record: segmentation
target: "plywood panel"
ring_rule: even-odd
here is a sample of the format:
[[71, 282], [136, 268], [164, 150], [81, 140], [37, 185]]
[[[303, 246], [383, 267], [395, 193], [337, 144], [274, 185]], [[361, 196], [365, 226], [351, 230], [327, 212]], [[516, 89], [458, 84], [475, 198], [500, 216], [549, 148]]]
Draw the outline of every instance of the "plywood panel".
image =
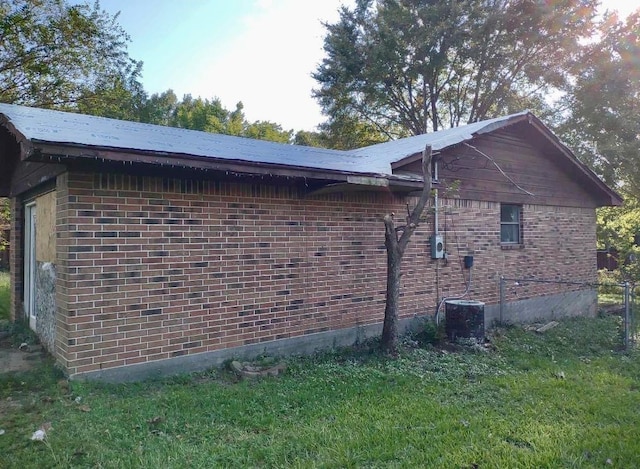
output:
[[54, 191], [40, 196], [36, 199], [36, 260], [39, 262], [50, 262], [55, 263], [56, 257], [56, 192]]

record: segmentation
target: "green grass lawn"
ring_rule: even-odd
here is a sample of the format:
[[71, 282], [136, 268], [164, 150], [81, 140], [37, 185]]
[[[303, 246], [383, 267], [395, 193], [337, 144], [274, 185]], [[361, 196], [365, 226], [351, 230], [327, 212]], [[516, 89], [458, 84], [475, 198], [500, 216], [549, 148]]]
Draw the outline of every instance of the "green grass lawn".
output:
[[[387, 359], [366, 348], [291, 360], [285, 374], [279, 377], [237, 382], [230, 374], [218, 370], [159, 381], [122, 385], [71, 382], [70, 389], [48, 362], [36, 372], [0, 377], [0, 453], [0, 467], [28, 468], [33, 467], [188, 467], [398, 467], [477, 468], [640, 467], [640, 356], [637, 351], [620, 352], [619, 317], [568, 320], [543, 335], [513, 327], [498, 331], [488, 353], [470, 348], [447, 352], [434, 348], [406, 348], [398, 359]], [[30, 441], [30, 436], [43, 422], [51, 425], [46, 441]]]
[[10, 304], [10, 293], [9, 282], [10, 280], [9, 273], [0, 271], [0, 320], [9, 320], [10, 316], [9, 306]]

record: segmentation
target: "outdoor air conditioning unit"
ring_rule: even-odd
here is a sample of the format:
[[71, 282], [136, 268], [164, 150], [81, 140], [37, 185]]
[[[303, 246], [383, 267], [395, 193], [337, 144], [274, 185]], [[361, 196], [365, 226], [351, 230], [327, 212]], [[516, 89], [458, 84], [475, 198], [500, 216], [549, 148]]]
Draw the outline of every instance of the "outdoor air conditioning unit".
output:
[[439, 259], [444, 258], [445, 252], [443, 239], [442, 235], [438, 234], [434, 234], [430, 237], [431, 257], [433, 259]]

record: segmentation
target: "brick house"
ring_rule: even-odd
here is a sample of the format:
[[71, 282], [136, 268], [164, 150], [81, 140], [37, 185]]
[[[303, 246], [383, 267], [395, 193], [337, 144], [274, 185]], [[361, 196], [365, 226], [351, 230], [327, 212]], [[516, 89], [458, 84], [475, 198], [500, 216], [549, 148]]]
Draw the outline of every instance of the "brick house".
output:
[[[351, 151], [333, 151], [9, 105], [0, 104], [0, 196], [12, 197], [11, 261], [12, 316], [26, 317], [70, 377], [127, 380], [162, 373], [197, 370], [216, 365], [229, 358], [270, 353], [306, 352], [379, 334], [384, 311], [386, 263], [382, 217], [391, 211], [401, 215], [423, 184], [419, 156], [427, 143], [434, 149], [433, 175], [438, 194], [403, 259], [401, 310], [403, 324], [433, 315], [440, 300], [469, 290], [468, 298], [485, 302], [486, 324], [498, 317], [498, 283], [500, 275], [596, 281], [596, 206], [621, 204], [621, 198], [581, 164], [539, 119], [527, 112]], [[595, 314], [595, 291], [578, 289], [568, 314]], [[525, 311], [527, 298], [507, 298], [523, 312], [502, 319], [515, 321], [544, 317], [549, 311]], [[558, 285], [539, 284], [528, 293], [529, 298], [560, 294]], [[473, 281], [459, 262], [464, 255], [474, 255]]]

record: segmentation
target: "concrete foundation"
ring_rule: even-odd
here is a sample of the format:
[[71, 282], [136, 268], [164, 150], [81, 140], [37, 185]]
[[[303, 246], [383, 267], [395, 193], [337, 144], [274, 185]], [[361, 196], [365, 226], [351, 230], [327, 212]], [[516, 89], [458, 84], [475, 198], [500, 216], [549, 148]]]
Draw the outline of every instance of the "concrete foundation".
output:
[[585, 289], [558, 294], [541, 296], [507, 303], [501, 309], [499, 304], [485, 305], [485, 327], [490, 328], [497, 322], [502, 322], [515, 324], [528, 323], [578, 316], [593, 317], [597, 314], [597, 289]]
[[[262, 344], [256, 344], [207, 352], [198, 354], [181, 356], [168, 359], [72, 375], [70, 379], [85, 380], [97, 380], [111, 382], [132, 382], [157, 377], [175, 375], [206, 370], [213, 367], [218, 367], [231, 360], [250, 360], [261, 355], [280, 357], [295, 355], [308, 355], [318, 351], [344, 346], [350, 346], [370, 338], [380, 336], [382, 331], [382, 324], [372, 325], [318, 333], [286, 339], [278, 340]], [[417, 316], [410, 319], [401, 320], [399, 330], [404, 333], [414, 330], [427, 320], [429, 316]]]

